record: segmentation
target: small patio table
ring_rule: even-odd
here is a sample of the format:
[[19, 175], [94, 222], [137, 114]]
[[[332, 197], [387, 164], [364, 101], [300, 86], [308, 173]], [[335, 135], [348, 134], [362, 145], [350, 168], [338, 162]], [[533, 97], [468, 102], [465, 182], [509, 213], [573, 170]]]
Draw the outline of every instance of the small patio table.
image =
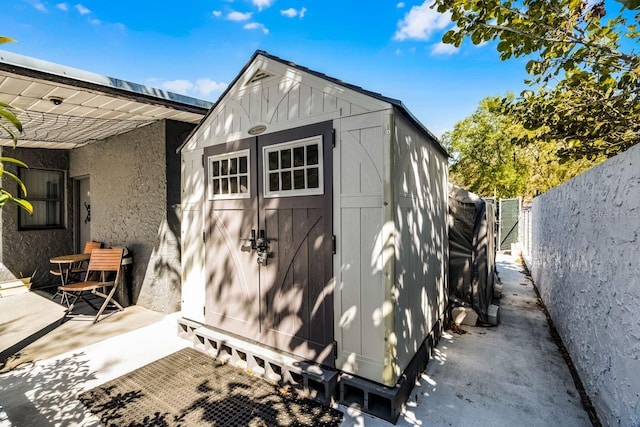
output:
[[51, 264], [58, 264], [61, 280], [61, 285], [65, 286], [68, 280], [69, 275], [72, 268], [76, 263], [78, 263], [89, 260], [91, 255], [90, 253], [85, 253], [81, 254], [73, 254], [58, 256], [50, 259]]

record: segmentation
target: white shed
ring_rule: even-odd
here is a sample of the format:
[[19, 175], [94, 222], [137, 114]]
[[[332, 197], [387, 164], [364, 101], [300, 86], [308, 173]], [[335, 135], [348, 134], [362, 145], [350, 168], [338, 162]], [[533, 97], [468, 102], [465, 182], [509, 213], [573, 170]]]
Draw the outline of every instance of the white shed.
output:
[[[391, 99], [283, 60], [258, 50], [182, 146], [182, 283], [184, 331], [207, 330], [238, 342], [311, 362], [343, 373], [344, 380], [359, 379], [394, 387], [407, 369], [417, 372], [426, 361], [425, 356], [438, 339], [445, 314], [448, 253], [447, 228], [447, 154], [436, 139], [398, 100]], [[358, 386], [342, 393], [359, 396]]]

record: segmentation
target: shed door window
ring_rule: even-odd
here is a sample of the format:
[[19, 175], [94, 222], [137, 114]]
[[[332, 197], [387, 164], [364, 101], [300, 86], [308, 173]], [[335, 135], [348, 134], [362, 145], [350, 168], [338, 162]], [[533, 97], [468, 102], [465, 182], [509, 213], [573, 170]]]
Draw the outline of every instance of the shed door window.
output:
[[263, 154], [264, 168], [265, 197], [292, 196], [318, 195], [324, 193], [323, 180], [322, 137], [318, 136], [266, 147]]
[[223, 199], [246, 198], [250, 198], [249, 171], [249, 150], [208, 157], [209, 165], [209, 199]]
[[25, 198], [33, 205], [34, 211], [33, 216], [22, 209], [18, 209], [18, 226], [19, 230], [53, 229], [64, 228], [65, 184], [65, 175], [64, 171], [58, 170], [36, 169], [28, 169], [20, 168], [18, 172], [20, 178], [24, 183], [28, 190], [28, 197]]

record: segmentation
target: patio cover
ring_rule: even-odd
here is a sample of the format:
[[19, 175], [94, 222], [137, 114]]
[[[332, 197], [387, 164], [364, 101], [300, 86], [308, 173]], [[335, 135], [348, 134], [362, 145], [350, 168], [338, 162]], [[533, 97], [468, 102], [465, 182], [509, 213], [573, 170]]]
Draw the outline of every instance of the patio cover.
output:
[[471, 306], [478, 315], [480, 324], [489, 324], [488, 309], [493, 297], [495, 280], [495, 218], [494, 207], [475, 194], [449, 183], [449, 263], [449, 290], [452, 302], [458, 305]]
[[[211, 106], [210, 102], [123, 80], [0, 50], [0, 101], [7, 103], [22, 123], [24, 131], [19, 137], [18, 147], [27, 148], [73, 149], [165, 119], [197, 124]], [[12, 146], [13, 142], [7, 135], [1, 134], [0, 146]]]

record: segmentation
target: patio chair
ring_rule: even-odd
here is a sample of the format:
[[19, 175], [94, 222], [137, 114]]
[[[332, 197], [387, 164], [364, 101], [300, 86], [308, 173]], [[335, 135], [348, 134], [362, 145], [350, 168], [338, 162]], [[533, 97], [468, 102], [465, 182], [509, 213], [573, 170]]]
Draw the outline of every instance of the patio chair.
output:
[[[71, 313], [78, 299], [82, 299], [98, 312], [94, 319], [94, 324], [98, 322], [105, 309], [110, 305], [115, 306], [120, 311], [124, 310], [123, 306], [118, 303], [113, 297], [118, 286], [123, 252], [123, 248], [113, 248], [109, 249], [94, 249], [91, 254], [84, 281], [68, 284], [57, 288], [63, 293], [62, 300], [67, 304], [67, 316]], [[105, 300], [99, 309], [87, 298], [87, 294], [95, 295]], [[93, 273], [100, 273], [100, 280], [89, 280]], [[113, 280], [107, 280], [109, 273], [115, 273]]]
[[[88, 264], [85, 260], [72, 267], [70, 273], [71, 276], [80, 277], [86, 273]], [[82, 254], [91, 254], [94, 249], [99, 249], [102, 247], [102, 243], [93, 241], [86, 242]]]
[[[67, 282], [70, 276], [74, 276], [79, 277], [81, 274], [86, 272], [86, 262], [82, 262], [72, 266], [66, 273], [69, 277], [65, 277], [64, 283]], [[82, 254], [90, 254], [93, 249], [101, 248], [102, 244], [101, 242], [90, 241], [86, 242]], [[61, 273], [60, 269], [51, 269], [50, 272], [53, 276], [60, 277], [62, 273]], [[53, 299], [58, 294], [57, 292]]]

